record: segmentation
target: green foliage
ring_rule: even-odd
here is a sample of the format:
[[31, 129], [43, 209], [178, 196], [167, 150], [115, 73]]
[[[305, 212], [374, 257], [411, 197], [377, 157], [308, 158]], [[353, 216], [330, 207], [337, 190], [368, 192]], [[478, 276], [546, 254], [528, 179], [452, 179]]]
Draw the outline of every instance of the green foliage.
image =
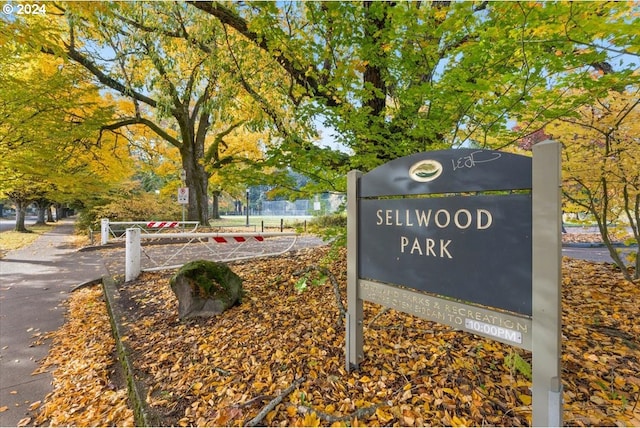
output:
[[346, 227], [346, 222], [347, 220], [346, 215], [343, 211], [343, 213], [338, 213], [319, 216], [315, 217], [311, 220], [309, 224], [311, 227], [315, 227], [319, 230], [330, 228]]
[[505, 357], [505, 365], [513, 372], [518, 372], [531, 382], [532, 379], [532, 371], [531, 364], [524, 360], [517, 352], [513, 352]]
[[[631, 2], [594, 3], [556, 2], [308, 2], [254, 3], [250, 8], [238, 3], [213, 3], [195, 2], [191, 5], [243, 36], [247, 43], [233, 47], [235, 53], [247, 56], [251, 52], [272, 67], [276, 65], [287, 73], [285, 77], [269, 68], [251, 75], [249, 84], [260, 98], [261, 88], [277, 86], [287, 90], [298, 118], [318, 117], [338, 132], [337, 142], [343, 145], [349, 157], [310, 145], [305, 135], [277, 127], [281, 140], [269, 150], [276, 166], [287, 165], [314, 178], [315, 183], [336, 189], [345, 184], [336, 180], [349, 169], [356, 168], [365, 172], [389, 160], [416, 152], [467, 145], [501, 147], [509, 145], [557, 117], [571, 117], [578, 106], [586, 104], [606, 88], [620, 88], [639, 80], [632, 61], [616, 61], [624, 55], [637, 60], [639, 42], [637, 29], [640, 19]], [[268, 103], [261, 104], [275, 121], [291, 111], [274, 112]], [[511, 124], [513, 120], [529, 125], [515, 130]], [[247, 75], [246, 70], [237, 67], [238, 75]]]
[[294, 289], [299, 293], [306, 291], [310, 285], [314, 287], [324, 285], [328, 279], [327, 275], [321, 274], [317, 276], [311, 273], [307, 273], [297, 280], [294, 284]]
[[297, 280], [294, 284], [294, 287], [297, 292], [300, 293], [304, 292], [308, 287], [307, 281], [309, 276], [305, 275]]
[[332, 249], [329, 253], [326, 263], [329, 263], [338, 257], [338, 253], [340, 249], [345, 247], [347, 243], [347, 228], [346, 230], [347, 221], [346, 212], [340, 212], [336, 213], [315, 217], [308, 223], [308, 230], [313, 233], [319, 236], [326, 242], [330, 242]]

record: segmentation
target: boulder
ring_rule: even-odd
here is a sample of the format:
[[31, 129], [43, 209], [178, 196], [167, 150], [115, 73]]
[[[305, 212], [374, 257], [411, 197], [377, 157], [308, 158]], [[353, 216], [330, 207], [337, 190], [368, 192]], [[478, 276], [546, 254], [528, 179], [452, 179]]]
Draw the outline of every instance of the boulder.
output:
[[224, 263], [202, 260], [196, 260], [186, 264], [170, 279], [170, 287], [178, 299], [178, 311], [180, 320], [197, 317], [209, 317], [218, 315], [236, 304], [240, 304], [243, 293], [242, 279], [236, 274]]

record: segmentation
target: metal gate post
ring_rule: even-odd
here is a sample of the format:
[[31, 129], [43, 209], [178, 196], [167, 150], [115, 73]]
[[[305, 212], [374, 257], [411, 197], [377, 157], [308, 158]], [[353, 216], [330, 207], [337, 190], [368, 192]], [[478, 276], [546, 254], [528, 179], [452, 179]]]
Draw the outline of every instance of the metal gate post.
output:
[[109, 220], [108, 218], [105, 218], [101, 219], [101, 245], [105, 245], [108, 243], [109, 237]]
[[125, 265], [125, 280], [126, 282], [134, 280], [138, 277], [141, 271], [140, 259], [141, 249], [140, 239], [141, 231], [139, 228], [128, 228], [126, 231]]

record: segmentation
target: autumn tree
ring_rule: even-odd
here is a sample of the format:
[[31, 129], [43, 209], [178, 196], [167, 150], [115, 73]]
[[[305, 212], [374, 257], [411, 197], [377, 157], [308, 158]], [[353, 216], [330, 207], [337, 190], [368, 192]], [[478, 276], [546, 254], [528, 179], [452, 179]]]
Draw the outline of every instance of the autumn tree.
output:
[[637, 247], [632, 256], [635, 267], [634, 276], [625, 268], [625, 261], [613, 245], [614, 241], [610, 224], [620, 221], [628, 225], [635, 243], [640, 241], [640, 87], [634, 86], [620, 92], [612, 90], [591, 106], [585, 106], [579, 109], [576, 116], [556, 120], [545, 128], [545, 132], [563, 144], [563, 191], [565, 196], [575, 207], [592, 215], [596, 222], [603, 240], [612, 258], [628, 280], [640, 278], [640, 260]]
[[[604, 88], [638, 81], [628, 72], [634, 68], [612, 61], [621, 55], [638, 55], [639, 19], [630, 3], [530, 2], [416, 2], [365, 1], [361, 2], [286, 2], [246, 3], [188, 2], [233, 33], [244, 37], [248, 44], [242, 48], [268, 55], [288, 76], [284, 81], [272, 81], [272, 85], [285, 88], [300, 117], [317, 116], [338, 130], [340, 142], [348, 148], [350, 157], [316, 147], [303, 138], [289, 135], [283, 140], [275, 157], [288, 160], [298, 170], [307, 171], [340, 187], [344, 171], [353, 168], [368, 170], [391, 159], [416, 152], [473, 143], [479, 146], [505, 146], [553, 119], [570, 113]], [[261, 83], [270, 76], [250, 74], [249, 70], [238, 68], [237, 73], [246, 88], [272, 117], [269, 103], [261, 102]], [[604, 79], [594, 80], [589, 78], [593, 70], [615, 70]], [[515, 133], [510, 124], [514, 121], [530, 123], [530, 127]], [[583, 89], [579, 96], [567, 89]]]
[[0, 65], [0, 191], [16, 204], [17, 212], [16, 230], [25, 232], [24, 219], [25, 208], [32, 202], [38, 202], [43, 211], [53, 203], [79, 203], [93, 193], [104, 192], [110, 184], [129, 172], [125, 156], [119, 143], [109, 137], [96, 146], [99, 128], [110, 118], [112, 113], [94, 86], [87, 83], [86, 75], [81, 68], [55, 59], [48, 55], [27, 50], [16, 40], [11, 40], [9, 27], [5, 27], [0, 34], [4, 40]]
[[[102, 128], [104, 132], [116, 132], [123, 136], [138, 133], [141, 126], [154, 133], [156, 137], [169, 143], [180, 152], [181, 168], [186, 172], [186, 184], [189, 188], [188, 219], [208, 222], [208, 180], [211, 173], [205, 162], [205, 154], [214, 168], [223, 166], [212, 152], [224, 148], [224, 136], [239, 128], [255, 126], [260, 121], [261, 111], [251, 108], [252, 99], [240, 96], [228, 65], [230, 60], [220, 46], [230, 43], [219, 24], [205, 23], [198, 19], [196, 10], [181, 3], [141, 3], [103, 3], [58, 5], [60, 37], [40, 40], [44, 51], [67, 59], [81, 65], [92, 74], [99, 84], [128, 102], [128, 109], [119, 109], [120, 115], [116, 120]], [[180, 169], [174, 175], [180, 177]]]

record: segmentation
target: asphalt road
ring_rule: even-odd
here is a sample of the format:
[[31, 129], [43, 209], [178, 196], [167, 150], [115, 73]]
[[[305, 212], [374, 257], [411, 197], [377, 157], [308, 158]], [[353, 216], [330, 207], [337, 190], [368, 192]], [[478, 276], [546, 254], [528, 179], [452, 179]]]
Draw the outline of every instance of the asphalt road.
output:
[[[0, 218], [0, 232], [7, 231], [14, 229], [15, 225], [15, 218]], [[26, 219], [25, 224], [27, 227], [34, 224], [36, 222], [37, 218], [36, 216], [27, 216]]]
[[[601, 262], [614, 263], [607, 248], [605, 247], [571, 247], [563, 247], [562, 251], [562, 255], [572, 258], [586, 260], [596, 262]], [[637, 251], [637, 248], [619, 248], [618, 250], [622, 252], [625, 255], [633, 251]]]

